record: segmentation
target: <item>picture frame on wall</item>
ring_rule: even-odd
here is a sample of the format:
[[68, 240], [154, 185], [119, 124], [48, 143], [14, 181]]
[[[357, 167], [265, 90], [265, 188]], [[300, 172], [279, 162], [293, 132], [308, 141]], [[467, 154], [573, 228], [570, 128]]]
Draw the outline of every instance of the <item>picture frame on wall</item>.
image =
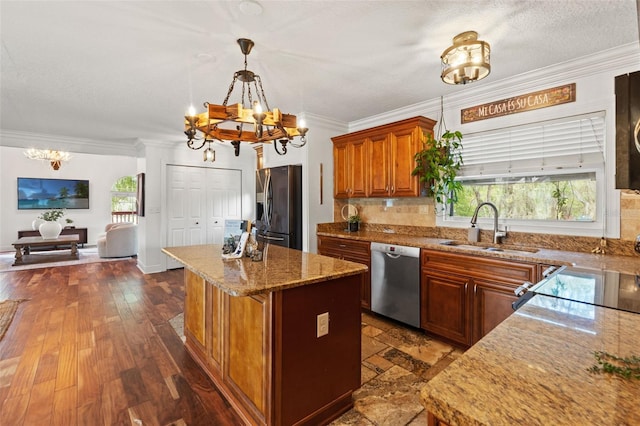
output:
[[137, 176], [137, 191], [136, 198], [137, 212], [136, 212], [139, 217], [145, 217], [145, 173], [138, 173]]

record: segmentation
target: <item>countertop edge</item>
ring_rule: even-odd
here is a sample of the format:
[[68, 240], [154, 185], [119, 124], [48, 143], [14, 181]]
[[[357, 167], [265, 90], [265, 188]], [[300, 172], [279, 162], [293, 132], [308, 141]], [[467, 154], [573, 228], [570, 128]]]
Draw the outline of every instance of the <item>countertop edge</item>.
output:
[[[161, 248], [163, 253], [179, 262], [187, 269], [203, 279], [231, 296], [251, 296], [270, 293], [297, 287], [314, 284], [330, 280], [361, 274], [367, 271], [368, 266], [358, 263], [330, 258], [332, 262], [338, 261], [345, 264], [349, 264], [349, 269], [336, 272], [325, 273], [321, 275], [311, 276], [306, 278], [294, 279], [288, 279], [277, 285], [266, 288], [258, 288], [254, 287], [246, 289], [239, 289], [238, 287], [230, 286], [195, 267], [183, 259], [170, 252], [165, 248]], [[246, 257], [241, 259], [229, 259], [232, 261], [246, 261]], [[322, 255], [313, 255], [317, 257]]]

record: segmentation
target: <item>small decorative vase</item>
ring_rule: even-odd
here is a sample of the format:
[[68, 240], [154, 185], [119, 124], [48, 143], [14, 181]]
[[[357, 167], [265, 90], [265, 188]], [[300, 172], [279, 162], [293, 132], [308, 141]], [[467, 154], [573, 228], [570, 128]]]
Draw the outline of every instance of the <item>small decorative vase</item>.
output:
[[44, 220], [40, 218], [36, 218], [32, 223], [32, 229], [35, 230], [39, 230], [40, 223], [41, 224], [45, 222]]
[[62, 230], [62, 226], [59, 222], [53, 221], [44, 221], [39, 227], [39, 231], [43, 239], [56, 239], [60, 234]]
[[348, 222], [348, 226], [349, 232], [358, 232], [359, 228], [359, 222]]

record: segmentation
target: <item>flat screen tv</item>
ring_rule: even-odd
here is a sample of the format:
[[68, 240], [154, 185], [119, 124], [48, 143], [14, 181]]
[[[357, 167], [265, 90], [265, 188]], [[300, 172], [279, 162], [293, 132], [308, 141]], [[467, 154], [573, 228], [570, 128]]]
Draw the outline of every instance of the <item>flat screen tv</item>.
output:
[[60, 179], [42, 178], [31, 178], [17, 177], [18, 206], [19, 210], [51, 209], [55, 208], [76, 209], [89, 209], [89, 180], [83, 180]]

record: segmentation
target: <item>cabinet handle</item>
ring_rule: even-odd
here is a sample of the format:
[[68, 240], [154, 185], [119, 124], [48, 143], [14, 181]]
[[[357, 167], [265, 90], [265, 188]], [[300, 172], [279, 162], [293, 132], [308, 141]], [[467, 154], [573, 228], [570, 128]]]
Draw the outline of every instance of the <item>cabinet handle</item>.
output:
[[392, 184], [391, 191], [391, 193], [395, 193], [395, 188]]
[[345, 248], [347, 246], [344, 244], [339, 244], [340, 249], [341, 248]]
[[388, 192], [389, 188], [388, 184], [385, 188], [385, 192]]

